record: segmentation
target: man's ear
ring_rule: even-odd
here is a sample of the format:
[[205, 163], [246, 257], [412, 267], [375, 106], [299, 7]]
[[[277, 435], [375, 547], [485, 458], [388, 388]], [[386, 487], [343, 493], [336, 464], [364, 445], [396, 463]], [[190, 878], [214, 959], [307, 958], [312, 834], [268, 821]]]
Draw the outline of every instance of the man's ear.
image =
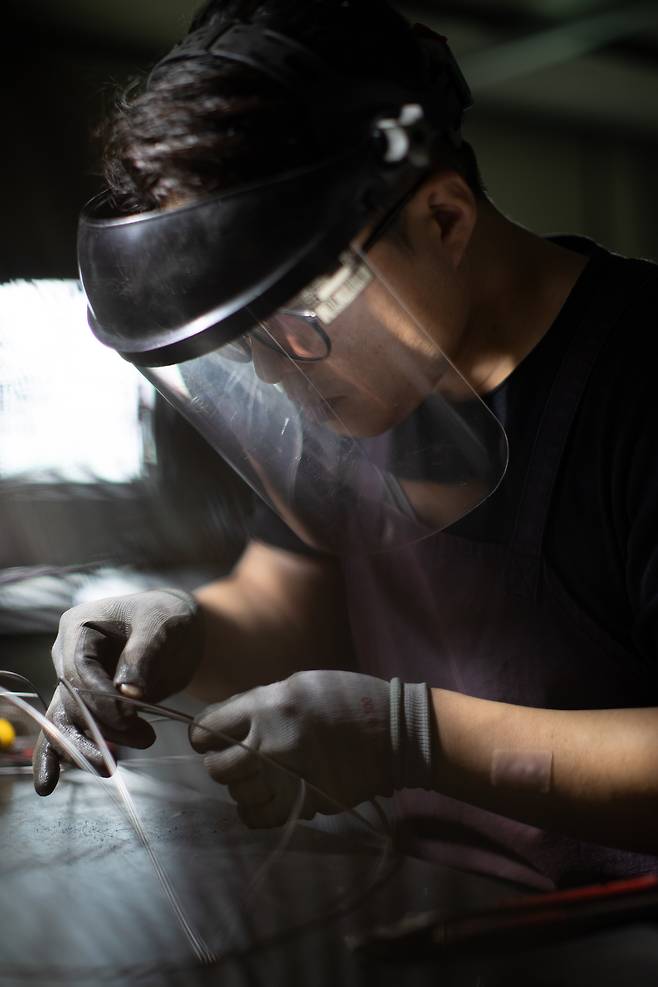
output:
[[425, 181], [409, 205], [408, 234], [418, 248], [428, 247], [439, 252], [449, 266], [456, 270], [460, 266], [475, 227], [478, 209], [476, 197], [465, 179], [455, 170], [438, 171]]

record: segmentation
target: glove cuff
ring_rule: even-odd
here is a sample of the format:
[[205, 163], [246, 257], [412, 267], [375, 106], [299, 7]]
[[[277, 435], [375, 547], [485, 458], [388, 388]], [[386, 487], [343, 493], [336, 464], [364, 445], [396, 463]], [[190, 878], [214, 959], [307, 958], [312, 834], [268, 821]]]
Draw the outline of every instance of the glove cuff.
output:
[[393, 761], [393, 787], [397, 790], [405, 788], [420, 788], [429, 790], [433, 787], [432, 780], [432, 740], [429, 689], [425, 683], [405, 684], [396, 678], [390, 682], [390, 726]]

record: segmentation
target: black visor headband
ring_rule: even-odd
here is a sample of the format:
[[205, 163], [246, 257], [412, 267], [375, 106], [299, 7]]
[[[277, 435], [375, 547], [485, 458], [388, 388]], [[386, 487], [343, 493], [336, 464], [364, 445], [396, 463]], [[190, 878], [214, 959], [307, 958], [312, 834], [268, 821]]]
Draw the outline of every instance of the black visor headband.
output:
[[[316, 108], [317, 127], [323, 132], [328, 152], [318, 164], [178, 207], [133, 215], [116, 215], [108, 193], [95, 198], [84, 210], [79, 225], [79, 272], [88, 299], [90, 324], [96, 336], [136, 365], [161, 366], [185, 361], [225, 344], [263, 320], [331, 266], [362, 227], [404, 195], [429, 171], [437, 142], [459, 132], [463, 111], [470, 102], [470, 94], [443, 39], [426, 41], [444, 60], [435, 85], [442, 87], [441, 120], [437, 123], [435, 99], [385, 82], [352, 80], [348, 103], [326, 102]], [[291, 40], [251, 25], [237, 25], [214, 37], [207, 27], [191, 35], [157, 66], [154, 73], [172, 61], [196, 58], [204, 52], [245, 62], [271, 75], [294, 71], [297, 90], [304, 72], [326, 80], [327, 69], [316, 55]], [[350, 149], [332, 139], [349, 117]]]
[[[246, 187], [176, 208], [126, 217], [113, 217], [107, 195], [100, 195], [85, 208], [79, 225], [79, 257], [81, 278], [88, 300], [90, 326], [98, 338], [137, 365], [167, 365], [189, 359], [222, 345], [264, 320], [316, 277], [331, 267], [350, 241], [367, 222], [378, 202], [383, 207], [404, 190], [399, 184], [373, 180], [373, 165], [362, 149], [320, 165], [282, 176], [262, 185]], [[397, 178], [419, 174], [414, 167]]]

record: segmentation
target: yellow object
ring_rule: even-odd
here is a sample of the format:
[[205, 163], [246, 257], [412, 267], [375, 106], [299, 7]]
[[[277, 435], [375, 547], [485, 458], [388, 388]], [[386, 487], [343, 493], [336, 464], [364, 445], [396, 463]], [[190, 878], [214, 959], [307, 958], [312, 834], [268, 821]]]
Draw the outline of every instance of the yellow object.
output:
[[11, 748], [16, 737], [16, 734], [13, 726], [8, 720], [0, 718], [0, 750], [6, 750]]

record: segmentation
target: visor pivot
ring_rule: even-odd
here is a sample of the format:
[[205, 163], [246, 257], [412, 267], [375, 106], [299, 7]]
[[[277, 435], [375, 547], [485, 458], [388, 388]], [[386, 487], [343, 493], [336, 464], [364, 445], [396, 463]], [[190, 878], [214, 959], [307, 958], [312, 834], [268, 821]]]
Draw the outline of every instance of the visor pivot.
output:
[[383, 118], [377, 121], [376, 127], [377, 135], [382, 139], [384, 148], [383, 159], [387, 164], [396, 164], [406, 160], [417, 166], [423, 166], [429, 163], [428, 139], [429, 133], [425, 125], [425, 114], [420, 104], [410, 103], [401, 107], [400, 112], [397, 118]]

